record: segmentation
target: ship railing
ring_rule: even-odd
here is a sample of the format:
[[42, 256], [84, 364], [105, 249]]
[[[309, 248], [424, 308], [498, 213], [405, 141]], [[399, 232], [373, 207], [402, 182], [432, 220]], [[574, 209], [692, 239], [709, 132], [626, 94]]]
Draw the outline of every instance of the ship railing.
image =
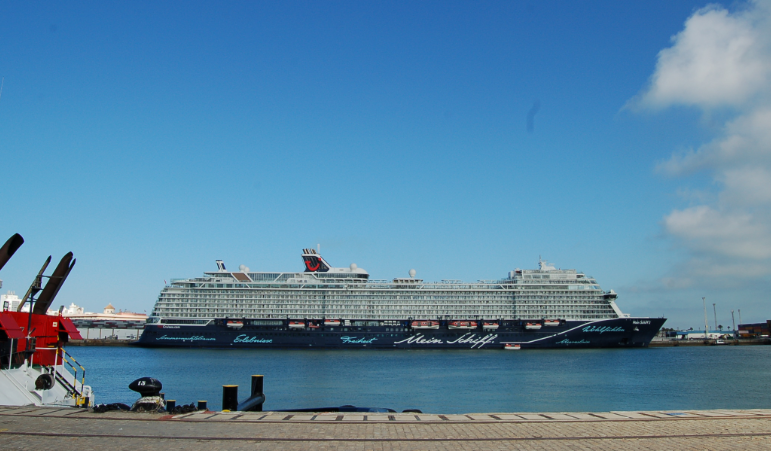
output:
[[[70, 354], [64, 348], [60, 348], [57, 354], [61, 361], [61, 365], [54, 365], [54, 375], [57, 381], [66, 387], [75, 399], [76, 405], [80, 406], [89, 402], [88, 396], [85, 392], [85, 368]], [[65, 364], [71, 368], [74, 374], [71, 373], [66, 369]], [[78, 367], [81, 371], [80, 381], [78, 383]], [[57, 367], [61, 368], [61, 373], [59, 370]]]

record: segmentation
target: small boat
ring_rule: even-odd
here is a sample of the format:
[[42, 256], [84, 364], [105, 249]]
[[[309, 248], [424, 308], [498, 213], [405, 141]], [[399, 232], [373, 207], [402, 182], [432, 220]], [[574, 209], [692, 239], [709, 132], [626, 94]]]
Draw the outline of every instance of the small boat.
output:
[[477, 328], [478, 324], [477, 322], [473, 321], [451, 321], [448, 325], [449, 330], [450, 329], [473, 329]]
[[483, 329], [486, 330], [496, 330], [499, 328], [499, 324], [494, 322], [484, 322], [483, 325]]
[[328, 320], [324, 320], [324, 325], [327, 326], [334, 327], [342, 325], [340, 320], [332, 319], [326, 319]]
[[522, 345], [518, 344], [506, 343], [504, 347], [505, 350], [520, 350]]
[[547, 326], [559, 326], [560, 324], [560, 320], [544, 320], [544, 325]]
[[230, 328], [239, 329], [243, 327], [243, 322], [241, 321], [227, 321], [226, 325]]
[[525, 329], [530, 330], [537, 330], [541, 329], [542, 325], [539, 323], [526, 323], [525, 328]]
[[320, 328], [319, 322], [315, 321], [313, 321], [309, 323], [308, 327], [311, 329], [316, 329]]
[[410, 326], [414, 329], [439, 329], [439, 322], [437, 321], [413, 321]]
[[289, 326], [290, 329], [304, 329], [305, 327], [305, 323], [302, 321], [290, 321], [288, 326]]

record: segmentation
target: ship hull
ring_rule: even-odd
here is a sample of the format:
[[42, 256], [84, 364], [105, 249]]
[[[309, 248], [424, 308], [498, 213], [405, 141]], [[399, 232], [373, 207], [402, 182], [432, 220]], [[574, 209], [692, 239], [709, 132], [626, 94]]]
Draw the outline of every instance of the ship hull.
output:
[[508, 344], [518, 344], [522, 349], [539, 348], [607, 348], [646, 347], [665, 322], [666, 318], [617, 318], [591, 321], [563, 321], [557, 326], [544, 326], [538, 330], [526, 329], [526, 321], [504, 321], [497, 330], [484, 330], [481, 326], [472, 330], [450, 330], [446, 321], [442, 321], [439, 330], [411, 329], [409, 321], [390, 321], [390, 325], [346, 326], [297, 329], [287, 326], [268, 326], [250, 325], [250, 320], [243, 320], [244, 326], [237, 329], [227, 326], [225, 321], [219, 320], [207, 325], [187, 325], [147, 324], [141, 337], [135, 344], [146, 347], [230, 348], [327, 348], [350, 349], [354, 348], [421, 349], [503, 349]]

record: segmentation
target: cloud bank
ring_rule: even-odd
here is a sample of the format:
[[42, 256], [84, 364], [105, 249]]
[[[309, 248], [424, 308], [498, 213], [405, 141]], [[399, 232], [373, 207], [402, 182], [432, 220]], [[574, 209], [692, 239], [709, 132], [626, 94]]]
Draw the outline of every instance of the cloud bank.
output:
[[771, 0], [752, 1], [734, 12], [713, 4], [699, 10], [686, 20], [683, 30], [672, 38], [672, 46], [659, 52], [656, 67], [648, 86], [633, 102], [634, 106], [657, 111], [672, 106], [698, 107], [706, 114], [716, 111], [731, 113], [718, 136], [696, 149], [674, 155], [657, 165], [658, 172], [673, 177], [685, 177], [695, 174], [710, 174], [718, 191], [717, 196], [704, 196], [702, 201], [688, 207], [671, 211], [662, 221], [664, 233], [690, 254], [690, 262], [674, 277], [664, 280], [665, 285], [674, 288], [739, 284], [750, 278], [767, 278], [771, 273]]

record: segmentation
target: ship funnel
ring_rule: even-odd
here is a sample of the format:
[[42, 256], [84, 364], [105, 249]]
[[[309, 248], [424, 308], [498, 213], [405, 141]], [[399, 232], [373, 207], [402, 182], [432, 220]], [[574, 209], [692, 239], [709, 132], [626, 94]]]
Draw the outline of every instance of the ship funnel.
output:
[[7, 262], [24, 242], [23, 237], [17, 233], [10, 237], [0, 249], [0, 270]]
[[217, 264], [219, 272], [220, 271], [226, 271], [226, 269], [223, 261], [221, 260], [216, 260], [216, 264]]
[[309, 248], [307, 249], [303, 249], [304, 252], [302, 256], [304, 262], [306, 267], [306, 272], [327, 272], [331, 267], [321, 256], [321, 255], [317, 253], [315, 249]]
[[62, 258], [46, 284], [42, 292], [33, 306], [32, 313], [44, 315], [47, 311], [73, 267], [76, 261], [73, 257], [73, 253], [69, 252]]

